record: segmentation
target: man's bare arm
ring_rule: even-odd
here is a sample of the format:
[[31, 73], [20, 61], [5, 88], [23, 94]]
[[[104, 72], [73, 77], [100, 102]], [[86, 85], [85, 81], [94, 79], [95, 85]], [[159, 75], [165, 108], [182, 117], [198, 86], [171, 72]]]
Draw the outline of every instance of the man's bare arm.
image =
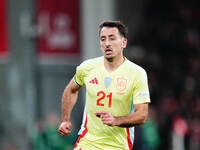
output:
[[64, 90], [62, 98], [62, 121], [69, 121], [70, 119], [71, 113], [74, 106], [77, 100], [78, 92], [81, 87], [82, 86], [80, 86], [72, 79]]
[[71, 125], [72, 127], [70, 119], [72, 110], [77, 100], [78, 92], [81, 87], [82, 86], [80, 86], [72, 79], [64, 90], [62, 98], [62, 117], [61, 115], [62, 122], [58, 130], [58, 131], [62, 136], [69, 135], [67, 134], [71, 133]]
[[106, 111], [100, 111], [95, 113], [96, 116], [100, 117], [103, 123], [110, 126], [128, 127], [137, 126], [135, 125], [140, 125], [146, 122], [148, 115], [148, 103], [144, 103], [142, 104], [135, 104], [134, 106], [135, 112], [126, 116], [113, 116], [110, 112]]

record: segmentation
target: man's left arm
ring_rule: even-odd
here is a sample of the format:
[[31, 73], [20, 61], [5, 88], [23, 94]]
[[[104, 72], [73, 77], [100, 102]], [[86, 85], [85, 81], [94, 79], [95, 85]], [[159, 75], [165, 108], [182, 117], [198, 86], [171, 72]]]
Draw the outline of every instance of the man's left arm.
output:
[[134, 104], [134, 107], [135, 111], [133, 113], [126, 116], [113, 116], [110, 112], [106, 111], [99, 111], [95, 113], [96, 116], [101, 118], [102, 122], [107, 125], [112, 126], [126, 127], [130, 127], [143, 124], [146, 122], [148, 115], [148, 103], [143, 103], [139, 104]]
[[126, 127], [130, 127], [143, 124], [146, 122], [148, 115], [148, 105], [150, 102], [149, 91], [148, 86], [147, 75], [145, 70], [143, 69], [138, 71], [137, 78], [135, 79], [134, 88], [134, 104], [133, 102], [134, 108], [134, 112], [126, 116], [113, 116], [110, 112], [106, 111], [100, 111], [95, 113], [96, 116], [101, 118], [102, 122], [107, 125], [112, 126]]

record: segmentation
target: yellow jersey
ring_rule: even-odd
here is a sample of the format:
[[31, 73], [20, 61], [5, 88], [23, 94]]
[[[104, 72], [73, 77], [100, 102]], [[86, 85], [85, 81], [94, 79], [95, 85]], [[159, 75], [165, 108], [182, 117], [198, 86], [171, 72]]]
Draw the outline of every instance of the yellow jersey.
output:
[[104, 57], [100, 57], [91, 59], [85, 61], [78, 66], [74, 78], [75, 82], [81, 86], [86, 86], [86, 101], [82, 124], [79, 133], [80, 136], [75, 145], [75, 150], [131, 150], [133, 145], [134, 137], [134, 127], [129, 128], [125, 128], [116, 126], [112, 127], [104, 124], [100, 121], [102, 120], [94, 114], [97, 111], [108, 111], [114, 116], [126, 116], [129, 114], [134, 112], [134, 104], [144, 103], [148, 102], [149, 104], [150, 100], [147, 77], [145, 70], [141, 67], [137, 65], [125, 58], [124, 63], [119, 66], [115, 71], [109, 72], [105, 69], [104, 62]]

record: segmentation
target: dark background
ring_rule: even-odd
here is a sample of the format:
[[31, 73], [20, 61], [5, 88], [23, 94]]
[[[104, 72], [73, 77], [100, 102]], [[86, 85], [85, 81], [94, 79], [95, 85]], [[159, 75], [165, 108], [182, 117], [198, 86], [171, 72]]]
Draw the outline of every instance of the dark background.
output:
[[[128, 45], [124, 52], [125, 56], [132, 61], [144, 68], [147, 72], [151, 97], [151, 103], [149, 107], [149, 118], [146, 124], [141, 126], [136, 127], [134, 143], [133, 149], [142, 150], [200, 150], [200, 97], [200, 10], [196, 0], [165, 0], [161, 1], [157, 0], [129, 0], [123, 1], [119, 0], [101, 1], [88, 0], [76, 1], [76, 17], [72, 19], [77, 23], [71, 22], [77, 29], [71, 29], [70, 32], [76, 31], [78, 36], [77, 44], [75, 49], [71, 48], [67, 53], [65, 50], [54, 51], [48, 50], [48, 53], [40, 53], [43, 49], [38, 46], [38, 42], [41, 38], [41, 33], [38, 27], [38, 3], [41, 0], [23, 0], [18, 2], [12, 0], [4, 1], [5, 15], [1, 21], [1, 26], [0, 56], [0, 150], [71, 150], [77, 138], [77, 133], [80, 127], [84, 105], [84, 89], [80, 91], [78, 102], [73, 111], [72, 115], [73, 131], [71, 135], [64, 138], [60, 137], [57, 133], [57, 127], [60, 121], [60, 113], [61, 97], [65, 86], [74, 75], [76, 66], [82, 61], [88, 58], [95, 57], [100, 55], [98, 36], [98, 26], [101, 21], [105, 19], [111, 19], [120, 20], [126, 24], [129, 30], [128, 39]], [[52, 7], [59, 11], [59, 7], [66, 8], [61, 5], [56, 5], [59, 1]], [[69, 5], [66, 0], [66, 5]]]

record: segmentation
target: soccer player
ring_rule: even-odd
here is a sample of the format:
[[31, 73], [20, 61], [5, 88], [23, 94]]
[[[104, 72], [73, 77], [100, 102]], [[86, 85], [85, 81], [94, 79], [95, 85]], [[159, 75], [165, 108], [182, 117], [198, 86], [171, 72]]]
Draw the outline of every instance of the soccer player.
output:
[[86, 104], [83, 116], [83, 120], [81, 128], [79, 132], [80, 136], [75, 145], [73, 150], [131, 150], [133, 145], [134, 135], [134, 126], [143, 124], [147, 120], [148, 114], [148, 105], [150, 102], [147, 77], [145, 70], [127, 59], [123, 55], [123, 50], [127, 45], [127, 28], [121, 21], [105, 21], [100, 24], [99, 34], [100, 38], [100, 44], [103, 55], [102, 57], [95, 58], [87, 60], [82, 63], [77, 67], [76, 72], [73, 78], [64, 90], [62, 100], [62, 122], [59, 127], [58, 132], [63, 136], [70, 134], [72, 126], [70, 120], [71, 112], [76, 102], [79, 89], [83, 86], [86, 86]]

